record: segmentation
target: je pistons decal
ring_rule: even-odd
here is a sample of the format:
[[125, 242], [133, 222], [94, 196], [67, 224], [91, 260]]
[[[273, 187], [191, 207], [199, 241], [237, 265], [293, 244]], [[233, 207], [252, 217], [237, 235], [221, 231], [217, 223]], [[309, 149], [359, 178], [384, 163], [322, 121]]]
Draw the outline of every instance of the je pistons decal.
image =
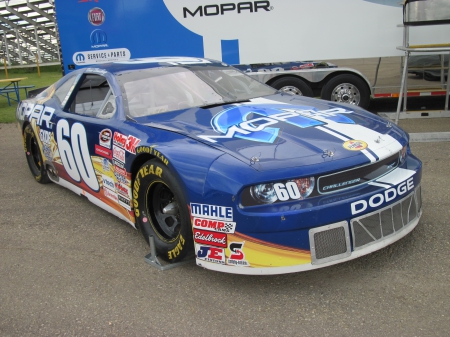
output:
[[196, 244], [195, 247], [196, 257], [201, 260], [220, 264], [225, 264], [225, 252], [224, 248], [212, 247], [201, 245]]
[[214, 129], [220, 135], [202, 135], [198, 137], [210, 142], [214, 143], [221, 139], [228, 139], [239, 138], [257, 142], [272, 143], [276, 140], [282, 127], [285, 123], [301, 128], [319, 127], [326, 125], [330, 122], [346, 124], [356, 124], [353, 120], [345, 115], [354, 112], [341, 108], [337, 108], [320, 111], [313, 107], [307, 106], [297, 106], [293, 108], [288, 105], [280, 104], [258, 105], [260, 104], [249, 104], [236, 106], [222, 111], [213, 117], [211, 123]]

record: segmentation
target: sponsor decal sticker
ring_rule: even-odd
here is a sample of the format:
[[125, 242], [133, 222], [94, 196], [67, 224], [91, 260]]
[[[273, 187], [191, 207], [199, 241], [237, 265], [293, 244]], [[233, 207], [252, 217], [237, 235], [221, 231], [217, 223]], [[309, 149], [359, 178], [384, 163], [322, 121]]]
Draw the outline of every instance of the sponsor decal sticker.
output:
[[194, 240], [199, 243], [206, 244], [214, 246], [225, 247], [227, 246], [227, 235], [224, 233], [212, 232], [195, 229], [194, 230]]
[[231, 242], [229, 245], [230, 255], [228, 259], [227, 258], [227, 263], [228, 265], [241, 266], [241, 267], [245, 266], [249, 266], [249, 264], [247, 260], [245, 260], [245, 256], [243, 250], [243, 248], [244, 242]]
[[141, 140], [135, 137], [130, 135], [126, 136], [118, 132], [114, 132], [114, 136], [113, 140], [114, 144], [120, 147], [133, 154], [136, 154], [136, 148], [141, 141]]
[[361, 140], [349, 140], [345, 142], [344, 141], [343, 146], [344, 148], [351, 151], [360, 151], [366, 149], [368, 146], [369, 145], [365, 142]]
[[118, 197], [116, 193], [108, 189], [103, 189], [103, 192], [106, 197], [110, 199], [116, 203], [118, 203]]
[[124, 169], [124, 163], [114, 158], [113, 159], [113, 163], [115, 166], [116, 167]]
[[197, 217], [193, 219], [193, 227], [197, 229], [207, 230], [216, 232], [229, 233], [233, 233], [235, 232], [236, 224], [235, 222], [223, 221], [218, 220], [214, 219], [209, 219], [197, 218]]
[[205, 246], [203, 245], [199, 245], [195, 244], [196, 248], [195, 249], [197, 258], [204, 261], [222, 264], [225, 264], [225, 253], [223, 248]]
[[201, 217], [203, 218], [214, 219], [232, 221], [233, 219], [233, 211], [232, 207], [219, 206], [215, 205], [192, 203], [190, 205], [191, 215]]
[[102, 158], [102, 167], [104, 172], [109, 172], [110, 170], [110, 163], [108, 159], [104, 158]]
[[102, 175], [102, 179], [103, 187], [107, 188], [113, 191], [115, 191], [115, 185], [114, 181], [111, 177], [104, 175]]
[[131, 189], [127, 186], [121, 183], [115, 183], [115, 187], [117, 192], [122, 195], [128, 198], [131, 198]]
[[127, 171], [122, 167], [124, 166], [114, 166], [114, 171], [124, 176], [127, 176]]
[[113, 148], [113, 158], [117, 159], [118, 160], [123, 163], [125, 163], [125, 150], [122, 149], [114, 145]]
[[100, 145], [109, 149], [111, 148], [111, 143], [112, 133], [110, 129], [105, 129], [101, 131], [99, 135], [99, 143]]
[[128, 186], [130, 181], [129, 181], [127, 177], [118, 172], [114, 171], [114, 175], [117, 181]]
[[99, 146], [100, 145], [95, 144], [95, 152], [96, 154], [106, 158], [111, 159], [112, 157], [112, 151], [103, 147]]
[[131, 211], [131, 206], [130, 199], [127, 198], [119, 194], [118, 195], [118, 203], [125, 208], [130, 211]]

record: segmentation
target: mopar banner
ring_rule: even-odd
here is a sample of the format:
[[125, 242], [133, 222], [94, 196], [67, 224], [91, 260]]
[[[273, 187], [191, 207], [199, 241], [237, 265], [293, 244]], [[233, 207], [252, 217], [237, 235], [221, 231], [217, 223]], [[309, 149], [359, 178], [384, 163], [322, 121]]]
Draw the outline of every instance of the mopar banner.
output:
[[[187, 56], [211, 58], [231, 64], [244, 64], [309, 60], [320, 60], [396, 56], [404, 54], [395, 48], [402, 45], [402, 28], [398, 27], [403, 19], [401, 1], [390, 0], [347, 0], [343, 1], [327, 0], [318, 1], [302, 0], [219, 1], [201, 0], [136, 0], [132, 1], [118, 0], [56, 0], [56, 11], [65, 71], [91, 64], [102, 63], [131, 58], [162, 56]], [[422, 28], [411, 33], [410, 41], [415, 44], [447, 42], [447, 37], [450, 33], [450, 26]]]

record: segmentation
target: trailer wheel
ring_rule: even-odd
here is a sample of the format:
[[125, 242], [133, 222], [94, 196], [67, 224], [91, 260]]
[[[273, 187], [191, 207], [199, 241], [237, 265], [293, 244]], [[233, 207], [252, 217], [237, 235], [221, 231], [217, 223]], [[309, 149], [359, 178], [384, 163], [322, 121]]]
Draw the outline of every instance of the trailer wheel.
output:
[[370, 101], [370, 92], [366, 83], [360, 78], [354, 75], [348, 74], [342, 74], [333, 78], [324, 85], [321, 92], [321, 98], [335, 102], [347, 103], [359, 106], [365, 109], [368, 108]]
[[313, 92], [309, 85], [300, 79], [295, 77], [282, 77], [271, 84], [272, 87], [280, 91], [296, 95], [304, 96], [309, 97], [313, 97]]

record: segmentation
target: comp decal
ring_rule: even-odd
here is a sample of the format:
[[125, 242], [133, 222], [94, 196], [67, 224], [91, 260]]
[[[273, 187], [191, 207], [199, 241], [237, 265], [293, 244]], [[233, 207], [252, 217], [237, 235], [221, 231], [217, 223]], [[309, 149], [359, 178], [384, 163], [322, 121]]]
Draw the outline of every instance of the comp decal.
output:
[[206, 230], [210, 231], [226, 233], [233, 233], [235, 232], [236, 224], [235, 222], [228, 221], [224, 221], [213, 219], [206, 219], [197, 217], [193, 217], [193, 227], [196, 229]]

